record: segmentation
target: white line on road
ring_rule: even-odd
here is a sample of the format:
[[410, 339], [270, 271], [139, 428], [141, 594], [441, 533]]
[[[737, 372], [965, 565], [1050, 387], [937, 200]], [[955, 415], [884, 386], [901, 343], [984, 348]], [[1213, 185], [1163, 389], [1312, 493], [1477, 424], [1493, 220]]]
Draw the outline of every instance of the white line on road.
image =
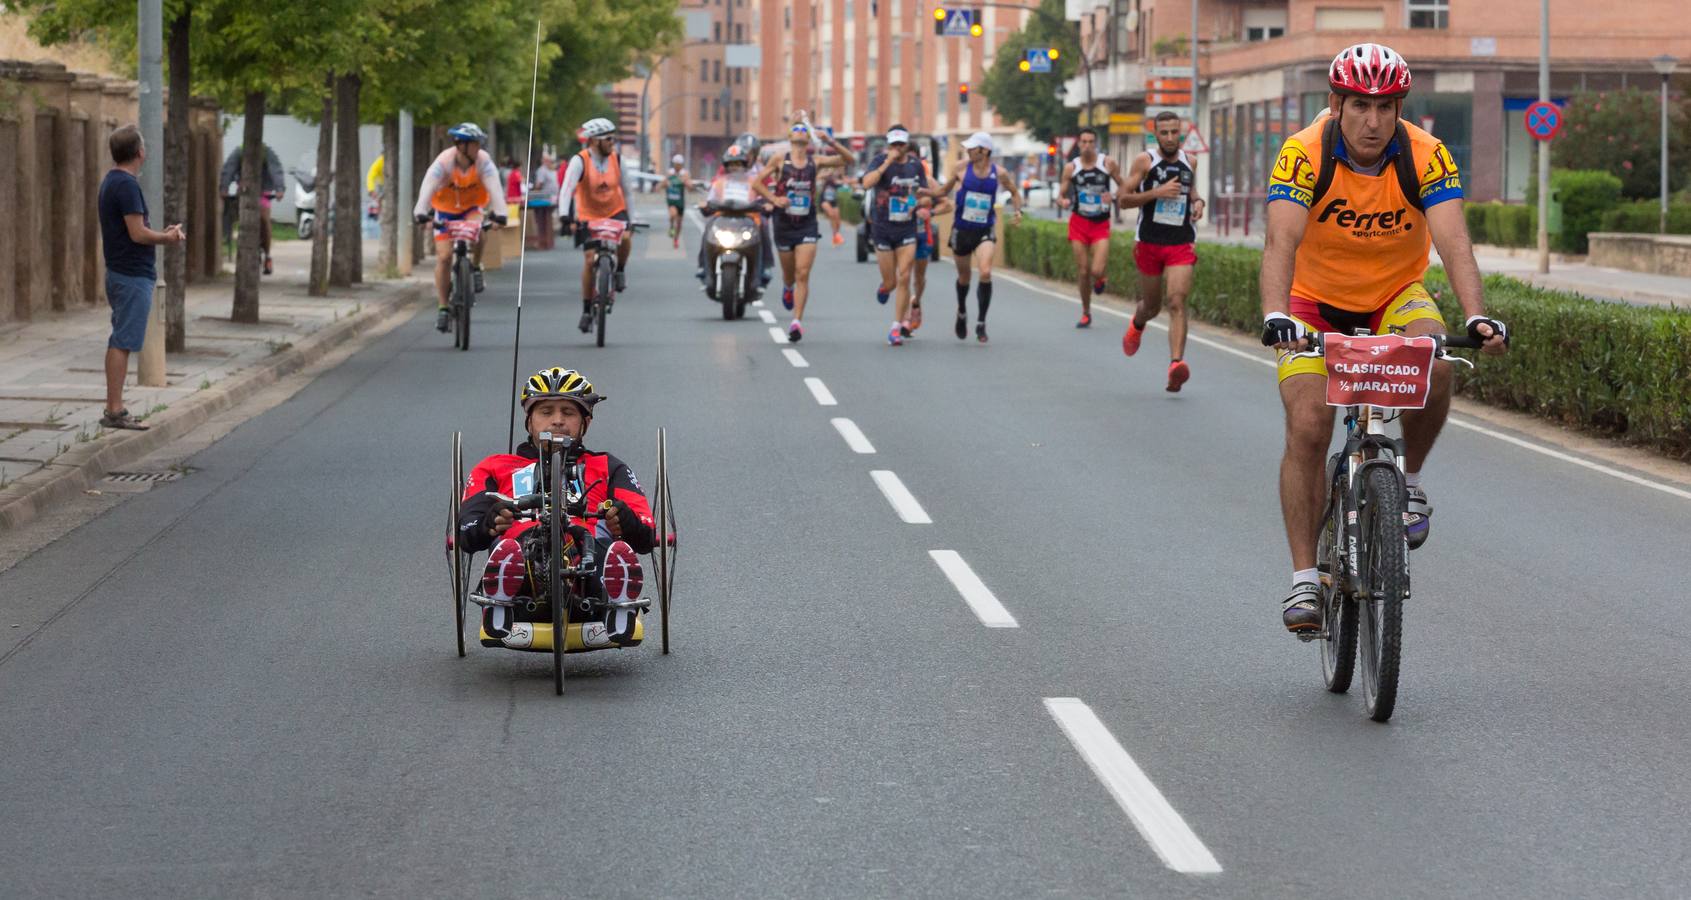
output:
[[839, 417], [831, 420], [833, 425], [854, 452], [861, 454], [875, 454], [876, 450], [864, 434], [852, 420], [848, 418]]
[[764, 306], [764, 302], [760, 299], [752, 302], [753, 307], [761, 310]]
[[1223, 871], [1218, 861], [1088, 706], [1078, 698], [1046, 698], [1043, 703], [1075, 747], [1168, 868], [1187, 874], [1214, 874]]
[[805, 368], [809, 367], [808, 361], [795, 349], [788, 348], [783, 350], [783, 354], [792, 365], [797, 368]]
[[704, 233], [705, 223], [702, 215], [696, 210], [689, 210], [687, 218], [699, 231], [701, 235]]
[[[1447, 420], [1450, 424], [1494, 438], [1542, 455], [1579, 466], [1634, 484], [1685, 499], [1691, 500], [1691, 491], [1660, 482], [1655, 481], [1481, 426], [1454, 415]], [[1188, 334], [1188, 340], [1270, 367], [1278, 365], [1275, 360], [1196, 335]], [[999, 270], [997, 276], [1031, 291], [1079, 305], [1078, 298], [1058, 293]], [[1129, 320], [1132, 315], [1112, 309], [1095, 305], [1095, 311]], [[1149, 325], [1166, 331], [1166, 324], [1153, 320]]]
[[1018, 622], [998, 600], [957, 552], [950, 550], [930, 550], [930, 555], [939, 566], [983, 624], [990, 628], [1018, 628]]
[[785, 344], [790, 343], [785, 333], [778, 327], [770, 327], [768, 331], [773, 341], [779, 344]]
[[[824, 406], [837, 406], [837, 401], [819, 377], [808, 377], [803, 380], [818, 404]], [[779, 329], [770, 329], [775, 332]]]
[[759, 318], [766, 324], [776, 324], [776, 317], [770, 310], [764, 309], [758, 309]]
[[889, 470], [872, 470], [871, 475], [876, 484], [903, 521], [910, 524], [932, 524], [931, 519], [917, 500], [908, 490], [895, 473]]

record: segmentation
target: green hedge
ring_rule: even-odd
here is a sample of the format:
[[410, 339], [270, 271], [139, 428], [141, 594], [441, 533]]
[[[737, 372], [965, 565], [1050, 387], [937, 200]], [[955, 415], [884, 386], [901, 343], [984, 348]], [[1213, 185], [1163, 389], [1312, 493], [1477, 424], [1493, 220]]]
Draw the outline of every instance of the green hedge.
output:
[[[1552, 248], [1565, 253], [1584, 254], [1588, 252], [1588, 233], [1602, 230], [1602, 214], [1622, 205], [1622, 181], [1606, 171], [1586, 170], [1553, 170], [1551, 176], [1552, 191], [1562, 206], [1561, 230], [1549, 236]], [[1528, 186], [1527, 206], [1536, 209], [1537, 199], [1537, 185], [1534, 179]]]
[[1536, 209], [1532, 207], [1498, 202], [1466, 204], [1464, 208], [1471, 237], [1475, 243], [1512, 247], [1528, 247], [1536, 245]]
[[861, 224], [863, 217], [862, 213], [861, 200], [847, 188], [842, 186], [836, 195], [836, 202], [843, 221], [854, 226]]
[[[1510, 325], [1516, 340], [1507, 356], [1482, 358], [1474, 370], [1458, 367], [1458, 391], [1465, 396], [1648, 445], [1679, 459], [1691, 460], [1691, 323], [1691, 310], [1636, 306], [1598, 301], [1562, 292], [1543, 290], [1513, 279], [1492, 275], [1486, 278], [1486, 309]], [[1194, 292], [1186, 304], [1196, 318], [1251, 334], [1259, 333], [1262, 318], [1258, 285], [1260, 249], [1206, 243], [1200, 247]], [[1064, 223], [1026, 218], [1019, 227], [1005, 223], [1004, 251], [1009, 267], [1061, 280], [1073, 280], [1074, 266]], [[1117, 233], [1111, 240], [1107, 293], [1131, 293], [1136, 285], [1130, 237]], [[1425, 279], [1452, 331], [1460, 331], [1463, 317], [1441, 269], [1434, 267]]]
[[[1601, 219], [1601, 231], [1631, 233], [1657, 233], [1660, 226], [1660, 200], [1649, 200], [1626, 203], [1604, 213]], [[1672, 234], [1691, 234], [1691, 202], [1674, 202], [1669, 203], [1668, 232]]]

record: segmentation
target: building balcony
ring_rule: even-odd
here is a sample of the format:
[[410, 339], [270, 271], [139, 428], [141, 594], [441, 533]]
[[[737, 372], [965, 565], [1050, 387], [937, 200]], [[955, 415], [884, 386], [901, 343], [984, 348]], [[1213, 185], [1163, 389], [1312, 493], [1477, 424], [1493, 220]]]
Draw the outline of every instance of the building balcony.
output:
[[[1119, 61], [1093, 69], [1091, 75], [1092, 96], [1095, 101], [1110, 101], [1142, 98], [1145, 94], [1146, 83], [1149, 75], [1149, 64], [1143, 61]], [[1082, 72], [1064, 82], [1064, 103], [1066, 107], [1081, 107], [1085, 105], [1087, 94], [1087, 76]]]

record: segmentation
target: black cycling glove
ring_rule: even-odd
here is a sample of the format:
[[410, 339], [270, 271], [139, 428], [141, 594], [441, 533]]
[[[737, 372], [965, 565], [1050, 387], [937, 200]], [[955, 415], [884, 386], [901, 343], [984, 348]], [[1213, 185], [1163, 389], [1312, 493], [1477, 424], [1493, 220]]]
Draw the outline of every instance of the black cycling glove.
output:
[[650, 527], [646, 525], [624, 500], [614, 499], [606, 502], [610, 508], [604, 510], [604, 516], [615, 517], [618, 522], [621, 536], [637, 553], [650, 553], [655, 543], [655, 537]]
[[1477, 342], [1482, 342], [1490, 338], [1479, 333], [1479, 326], [1483, 324], [1489, 326], [1495, 335], [1501, 336], [1506, 347], [1509, 343], [1509, 332], [1507, 326], [1501, 321], [1482, 315], [1468, 317], [1466, 325], [1467, 332], [1470, 338]]
[[507, 216], [488, 213], [487, 219], [500, 226], [504, 226], [508, 224]]
[[480, 522], [490, 529], [488, 533], [492, 534], [491, 527], [498, 518], [502, 512], [508, 511], [512, 513], [514, 518], [519, 512], [513, 501], [500, 499], [493, 503]]
[[1272, 347], [1284, 343], [1293, 343], [1301, 340], [1309, 334], [1307, 328], [1301, 323], [1284, 313], [1275, 312], [1265, 315], [1261, 340], [1264, 346]]
[[417, 214], [413, 217], [416, 224], [428, 224], [431, 220], [432, 217], [426, 214]]

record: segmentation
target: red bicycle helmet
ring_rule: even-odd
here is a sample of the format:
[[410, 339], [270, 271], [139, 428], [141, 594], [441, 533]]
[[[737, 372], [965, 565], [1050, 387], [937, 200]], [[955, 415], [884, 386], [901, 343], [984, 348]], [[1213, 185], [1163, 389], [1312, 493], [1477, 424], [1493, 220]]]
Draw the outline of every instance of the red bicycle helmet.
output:
[[1346, 48], [1334, 58], [1329, 70], [1329, 85], [1334, 92], [1372, 97], [1402, 97], [1410, 91], [1412, 79], [1408, 64], [1398, 53], [1386, 46], [1374, 43], [1361, 43]]

